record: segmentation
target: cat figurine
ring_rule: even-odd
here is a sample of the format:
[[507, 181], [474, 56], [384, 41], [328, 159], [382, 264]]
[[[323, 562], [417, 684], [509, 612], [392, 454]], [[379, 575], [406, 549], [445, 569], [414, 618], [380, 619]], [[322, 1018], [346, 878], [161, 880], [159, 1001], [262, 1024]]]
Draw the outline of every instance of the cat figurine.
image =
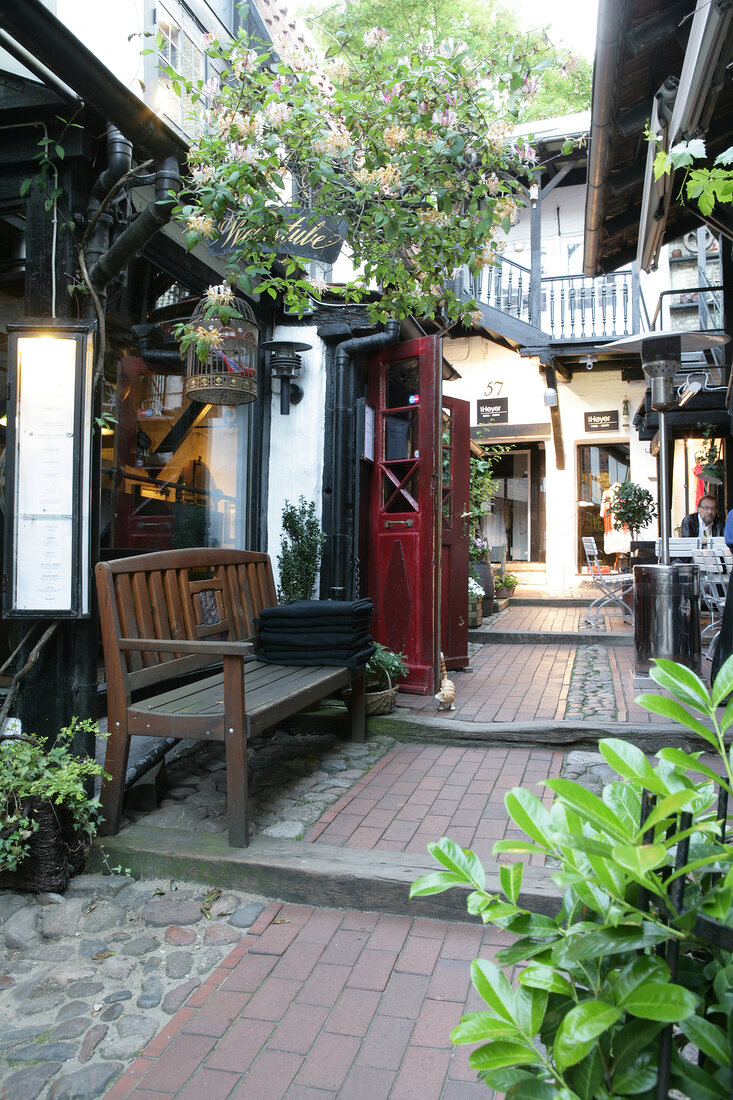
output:
[[448, 678], [443, 654], [441, 651], [440, 656], [441, 679], [439, 692], [434, 696], [439, 704], [439, 710], [455, 710], [455, 685], [453, 681]]

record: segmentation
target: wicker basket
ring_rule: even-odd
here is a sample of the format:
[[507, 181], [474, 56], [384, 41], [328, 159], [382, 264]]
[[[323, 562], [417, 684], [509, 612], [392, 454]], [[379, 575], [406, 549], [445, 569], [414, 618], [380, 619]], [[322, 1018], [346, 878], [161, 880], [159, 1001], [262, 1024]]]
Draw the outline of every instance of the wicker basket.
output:
[[[391, 713], [395, 706], [398, 689], [392, 683], [389, 673], [385, 672], [390, 686], [386, 689], [377, 691], [366, 691], [365, 696], [365, 707], [367, 715], [382, 715]], [[343, 697], [347, 707], [351, 708], [351, 701], [352, 693], [350, 688], [343, 690]]]
[[22, 802], [23, 813], [39, 824], [29, 841], [29, 853], [18, 865], [15, 870], [0, 871], [0, 889], [34, 893], [48, 892], [61, 893], [68, 887], [70, 877], [82, 868], [86, 859], [87, 849], [84, 837], [75, 831], [73, 821], [63, 806], [57, 806], [44, 797], [31, 796]]

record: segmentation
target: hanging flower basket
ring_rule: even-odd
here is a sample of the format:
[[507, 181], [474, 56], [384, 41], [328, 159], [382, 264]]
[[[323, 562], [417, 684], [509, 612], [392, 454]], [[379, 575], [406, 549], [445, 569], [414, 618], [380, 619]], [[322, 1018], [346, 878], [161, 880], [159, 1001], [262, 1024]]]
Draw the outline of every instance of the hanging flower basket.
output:
[[[231, 297], [227, 302], [227, 314], [236, 313], [225, 323], [217, 316], [204, 316], [211, 311], [211, 300], [203, 298], [192, 315], [191, 324], [200, 338], [189, 344], [186, 354], [186, 374], [183, 392], [193, 401], [218, 405], [235, 405], [253, 402], [257, 397], [257, 362], [258, 330], [253, 311], [243, 299]], [[200, 348], [208, 352], [205, 359], [200, 358]]]

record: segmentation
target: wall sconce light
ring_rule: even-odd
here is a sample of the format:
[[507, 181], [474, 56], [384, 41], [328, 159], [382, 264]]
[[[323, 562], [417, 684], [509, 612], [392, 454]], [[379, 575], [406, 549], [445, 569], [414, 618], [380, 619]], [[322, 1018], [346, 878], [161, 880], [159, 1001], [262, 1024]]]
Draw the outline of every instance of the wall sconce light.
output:
[[91, 533], [92, 405], [95, 321], [47, 320], [8, 324], [8, 383], [6, 495], [5, 512], [5, 574], [2, 611], [5, 617], [75, 619], [90, 615]]
[[533, 209], [536, 207], [539, 200], [539, 184], [535, 181], [530, 184], [529, 189], [529, 196], [530, 204]]
[[626, 397], [622, 400], [621, 413], [622, 428], [628, 429], [630, 425], [630, 399]]
[[544, 404], [549, 408], [557, 407], [558, 403], [558, 395], [557, 390], [553, 387], [548, 386], [544, 392]]
[[280, 401], [280, 411], [282, 415], [289, 415], [291, 403], [297, 405], [303, 398], [303, 389], [294, 379], [298, 377], [301, 367], [301, 352], [311, 350], [311, 345], [287, 340], [270, 340], [261, 345], [263, 349], [269, 353], [269, 363], [273, 376], [281, 380]]

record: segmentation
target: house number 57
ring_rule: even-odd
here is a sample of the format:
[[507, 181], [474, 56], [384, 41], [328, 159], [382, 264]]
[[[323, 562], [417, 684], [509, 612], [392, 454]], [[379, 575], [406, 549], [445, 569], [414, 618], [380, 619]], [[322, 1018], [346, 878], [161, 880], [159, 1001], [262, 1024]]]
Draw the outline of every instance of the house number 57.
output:
[[488, 383], [484, 392], [483, 396], [489, 398], [494, 397], [498, 397], [501, 393], [504, 384], [500, 381], [493, 381]]

